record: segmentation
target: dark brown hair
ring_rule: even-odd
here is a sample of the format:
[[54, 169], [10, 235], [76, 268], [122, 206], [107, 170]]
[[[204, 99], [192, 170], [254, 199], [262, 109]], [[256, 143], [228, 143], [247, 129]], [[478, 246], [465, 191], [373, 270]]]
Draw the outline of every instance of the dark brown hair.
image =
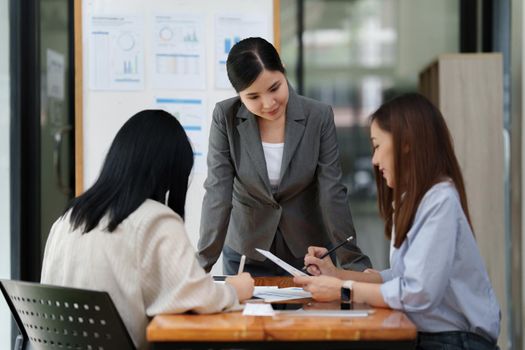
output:
[[392, 135], [394, 159], [394, 181], [396, 185], [394, 189], [389, 188], [378, 167], [374, 166], [378, 195], [379, 212], [385, 222], [385, 235], [391, 239], [392, 226], [396, 227], [394, 246], [399, 249], [412, 225], [414, 217], [421, 200], [427, 191], [435, 184], [448, 178], [452, 180], [459, 194], [461, 205], [469, 223], [472, 228], [463, 178], [453, 147], [451, 136], [441, 112], [428, 100], [422, 95], [415, 93], [401, 95], [383, 104], [370, 118], [370, 124], [376, 122], [380, 129]]

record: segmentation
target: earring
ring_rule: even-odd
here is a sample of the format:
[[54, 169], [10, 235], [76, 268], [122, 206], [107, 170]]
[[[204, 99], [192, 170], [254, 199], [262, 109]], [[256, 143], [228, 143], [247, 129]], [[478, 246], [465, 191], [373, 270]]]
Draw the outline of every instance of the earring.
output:
[[170, 190], [168, 190], [165, 195], [165, 201], [164, 203], [167, 207], [168, 205], [169, 197], [170, 193]]

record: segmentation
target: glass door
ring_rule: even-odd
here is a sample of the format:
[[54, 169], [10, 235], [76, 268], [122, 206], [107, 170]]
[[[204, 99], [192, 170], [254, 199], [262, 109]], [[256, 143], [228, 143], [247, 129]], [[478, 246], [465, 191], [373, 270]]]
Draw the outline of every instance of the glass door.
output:
[[70, 24], [73, 20], [71, 9], [72, 2], [65, 0], [40, 0], [40, 54], [41, 90], [40, 123], [41, 163], [40, 167], [41, 207], [41, 248], [43, 252], [49, 231], [53, 223], [63, 212], [65, 207], [73, 194], [72, 187], [74, 183], [73, 147], [73, 115], [71, 103], [72, 88], [70, 84], [73, 73], [70, 63], [70, 49], [71, 39]]
[[[0, 0], [0, 278], [10, 278], [11, 274], [11, 255], [10, 251], [11, 245], [10, 236], [11, 232], [10, 219], [10, 119], [10, 83], [9, 60], [10, 55], [9, 24], [9, 11], [8, 0]], [[9, 309], [3, 298], [0, 298], [0, 348], [5, 349], [11, 348], [10, 339], [11, 319]]]

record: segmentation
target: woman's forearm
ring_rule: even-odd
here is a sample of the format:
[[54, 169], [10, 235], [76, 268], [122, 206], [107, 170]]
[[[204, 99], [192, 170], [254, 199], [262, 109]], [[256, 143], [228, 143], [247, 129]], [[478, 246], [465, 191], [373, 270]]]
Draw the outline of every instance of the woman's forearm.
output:
[[368, 283], [379, 284], [383, 282], [380, 274], [375, 272], [369, 273], [354, 271], [349, 270], [337, 269], [335, 278], [336, 277], [342, 280], [351, 280], [359, 282], [364, 282]]
[[384, 300], [380, 289], [381, 285], [376, 283], [372, 283], [354, 282], [352, 290], [353, 296], [353, 301], [357, 303], [365, 303], [371, 306], [380, 307], [389, 307]]

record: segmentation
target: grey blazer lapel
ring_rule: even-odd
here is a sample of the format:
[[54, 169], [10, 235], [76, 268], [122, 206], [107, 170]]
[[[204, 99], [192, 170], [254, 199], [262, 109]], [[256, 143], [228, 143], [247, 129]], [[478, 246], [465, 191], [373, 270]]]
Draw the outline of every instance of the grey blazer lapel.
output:
[[252, 160], [254, 165], [254, 167], [261, 179], [267, 190], [271, 193], [271, 189], [263, 150], [256, 116], [249, 112], [243, 104], [237, 114], [237, 118], [245, 120], [237, 125], [237, 129], [239, 133], [241, 141], [241, 145], [246, 148], [247, 152]]
[[290, 162], [305, 131], [305, 126], [303, 121], [306, 117], [298, 96], [289, 84], [289, 96], [286, 113], [285, 136], [285, 142], [281, 167], [281, 172], [280, 176], [281, 180], [281, 185]]

